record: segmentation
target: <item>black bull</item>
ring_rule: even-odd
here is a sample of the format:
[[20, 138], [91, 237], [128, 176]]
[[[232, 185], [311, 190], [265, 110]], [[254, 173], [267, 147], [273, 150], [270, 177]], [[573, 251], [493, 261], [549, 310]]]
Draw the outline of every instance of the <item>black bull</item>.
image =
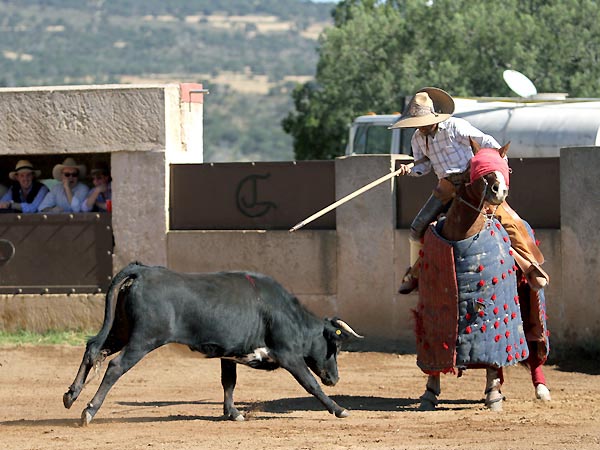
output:
[[319, 376], [325, 385], [334, 385], [338, 382], [337, 358], [342, 342], [350, 336], [360, 337], [345, 323], [338, 319], [318, 319], [304, 308], [297, 299], [271, 278], [261, 274], [242, 272], [227, 272], [200, 274], [182, 274], [160, 267], [151, 267], [132, 262], [115, 276], [107, 292], [104, 323], [99, 333], [88, 341], [81, 365], [73, 383], [63, 397], [65, 407], [70, 408], [81, 392], [90, 370], [109, 355], [120, 352], [109, 364], [103, 379], [94, 397], [82, 412], [82, 424], [87, 426], [101, 406], [108, 392], [118, 379], [151, 351], [168, 343], [180, 343], [209, 357], [221, 358], [221, 380], [224, 391], [224, 415], [232, 420], [244, 420], [232, 401], [237, 377], [236, 363], [245, 364], [256, 369], [271, 370], [281, 367], [289, 371], [298, 382], [321, 402], [329, 412], [339, 417], [345, 417], [349, 414], [324, 393], [310, 371]]

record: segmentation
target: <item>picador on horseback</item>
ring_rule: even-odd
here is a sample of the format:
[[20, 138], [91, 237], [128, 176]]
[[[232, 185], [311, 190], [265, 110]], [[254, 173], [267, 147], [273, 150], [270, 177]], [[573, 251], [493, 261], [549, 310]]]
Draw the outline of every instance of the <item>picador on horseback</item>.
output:
[[[543, 288], [549, 283], [549, 277], [541, 267], [544, 258], [533, 238], [531, 228], [503, 201], [485, 210], [482, 196], [479, 204], [469, 204], [460, 196], [461, 188], [497, 169], [498, 161], [494, 158], [481, 158], [474, 175], [471, 163], [474, 154], [472, 146], [484, 149], [500, 149], [498, 142], [492, 137], [482, 132], [463, 119], [452, 117], [454, 110], [454, 101], [449, 94], [439, 88], [427, 87], [418, 91], [411, 100], [401, 117], [391, 128], [417, 128], [411, 142], [415, 164], [401, 166], [399, 175], [422, 176], [433, 170], [438, 178], [438, 183], [433, 192], [412, 223], [410, 231], [410, 264], [398, 292], [408, 294], [419, 287], [419, 278], [424, 265], [422, 260], [424, 237], [430, 225], [442, 214], [447, 212], [456, 197], [479, 214], [488, 215], [489, 225], [493, 219], [506, 234], [504, 241], [509, 243], [509, 253], [516, 263], [515, 290], [519, 285], [519, 294], [527, 298], [527, 304], [519, 307], [528, 309], [523, 314], [523, 322], [530, 349], [527, 356], [537, 397], [548, 401], [550, 397], [541, 368], [548, 351], [548, 340], [545, 319], [545, 303]], [[443, 367], [438, 371], [432, 369], [428, 373], [438, 376], [436, 383], [428, 383], [428, 389], [423, 396], [431, 402], [422, 401], [422, 406], [435, 406], [439, 392], [439, 373], [444, 371]], [[508, 166], [504, 148], [502, 153], [506, 173], [502, 175], [508, 185]], [[490, 299], [490, 305], [482, 305], [478, 315], [488, 314], [483, 308], [489, 306], [491, 312], [496, 310]], [[459, 233], [458, 236], [443, 235], [449, 241], [467, 238]], [[419, 329], [419, 317], [423, 318], [422, 312], [417, 311], [417, 334], [424, 331]], [[461, 291], [459, 267], [452, 267], [452, 274], [455, 269]], [[491, 366], [502, 367], [504, 363], [493, 362]], [[513, 350], [512, 344], [506, 344], [504, 348]], [[463, 311], [469, 321], [471, 313]], [[475, 299], [484, 302], [489, 300], [479, 297]], [[493, 380], [488, 380], [488, 385], [494, 385]], [[457, 292], [457, 300], [460, 304], [460, 297]], [[512, 272], [501, 272], [506, 275]], [[419, 306], [423, 308], [422, 300]]]

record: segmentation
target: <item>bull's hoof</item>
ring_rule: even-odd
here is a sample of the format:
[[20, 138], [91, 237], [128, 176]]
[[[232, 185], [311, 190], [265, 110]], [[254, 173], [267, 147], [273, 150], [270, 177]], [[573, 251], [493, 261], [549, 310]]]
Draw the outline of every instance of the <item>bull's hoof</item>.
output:
[[92, 421], [93, 417], [93, 415], [86, 409], [82, 412], [80, 424], [82, 427], [86, 427]]
[[349, 416], [350, 415], [349, 411], [345, 409], [341, 409], [341, 410], [335, 412], [336, 417], [341, 418], [345, 418]]
[[65, 408], [68, 409], [71, 407], [75, 400], [72, 395], [72, 393], [70, 390], [63, 394], [63, 403]]

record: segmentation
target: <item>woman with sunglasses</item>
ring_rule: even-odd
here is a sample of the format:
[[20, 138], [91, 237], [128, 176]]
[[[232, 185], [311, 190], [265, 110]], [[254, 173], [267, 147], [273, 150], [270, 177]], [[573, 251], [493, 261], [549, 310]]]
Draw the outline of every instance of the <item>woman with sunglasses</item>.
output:
[[40, 212], [81, 212], [83, 204], [90, 188], [79, 180], [85, 178], [86, 170], [86, 165], [78, 165], [73, 158], [67, 157], [62, 164], [55, 165], [52, 172], [54, 179], [61, 182], [52, 187], [38, 208]]

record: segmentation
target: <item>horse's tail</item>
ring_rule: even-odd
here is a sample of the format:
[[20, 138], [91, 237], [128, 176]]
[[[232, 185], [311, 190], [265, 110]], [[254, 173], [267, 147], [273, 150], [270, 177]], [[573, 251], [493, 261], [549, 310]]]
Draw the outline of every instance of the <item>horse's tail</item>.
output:
[[136, 261], [131, 263], [114, 276], [107, 291], [105, 303], [105, 312], [104, 321], [101, 329], [97, 335], [90, 338], [87, 343], [87, 348], [86, 352], [89, 356], [91, 361], [95, 361], [98, 357], [113, 325], [115, 318], [118, 295], [124, 283], [128, 280], [137, 278], [141, 269], [145, 266]]

